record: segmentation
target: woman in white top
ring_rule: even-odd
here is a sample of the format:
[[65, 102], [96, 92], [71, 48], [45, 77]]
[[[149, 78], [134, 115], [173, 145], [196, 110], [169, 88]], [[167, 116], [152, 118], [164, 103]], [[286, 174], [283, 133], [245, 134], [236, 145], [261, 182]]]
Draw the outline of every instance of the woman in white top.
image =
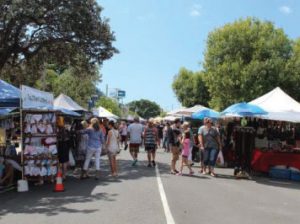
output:
[[110, 131], [108, 133], [107, 140], [106, 144], [107, 144], [108, 155], [109, 157], [112, 175], [113, 176], [118, 176], [117, 171], [117, 165], [116, 156], [119, 152], [120, 148], [119, 144], [120, 138], [119, 131], [115, 128], [115, 124], [114, 121], [110, 121], [109, 123], [109, 127]]

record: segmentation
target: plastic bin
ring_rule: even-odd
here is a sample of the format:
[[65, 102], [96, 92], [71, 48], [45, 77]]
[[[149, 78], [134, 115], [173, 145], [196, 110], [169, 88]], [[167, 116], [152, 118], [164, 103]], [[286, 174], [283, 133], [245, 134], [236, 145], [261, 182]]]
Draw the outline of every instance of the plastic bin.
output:
[[298, 171], [293, 171], [292, 169], [291, 174], [291, 180], [296, 181], [300, 181], [300, 172]]
[[287, 169], [281, 169], [275, 168], [271, 168], [269, 171], [269, 175], [271, 178], [282, 179], [287, 180], [291, 179], [291, 170]]

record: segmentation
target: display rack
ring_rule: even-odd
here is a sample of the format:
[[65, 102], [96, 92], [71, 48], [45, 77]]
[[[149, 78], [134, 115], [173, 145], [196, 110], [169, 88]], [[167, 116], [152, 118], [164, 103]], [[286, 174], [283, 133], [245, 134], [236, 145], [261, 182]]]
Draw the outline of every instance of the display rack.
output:
[[56, 111], [48, 110], [22, 110], [22, 157], [23, 175], [26, 179], [31, 180], [37, 179], [41, 182], [44, 180], [53, 180], [55, 175], [56, 175], [59, 164], [57, 153], [57, 139], [56, 116]]

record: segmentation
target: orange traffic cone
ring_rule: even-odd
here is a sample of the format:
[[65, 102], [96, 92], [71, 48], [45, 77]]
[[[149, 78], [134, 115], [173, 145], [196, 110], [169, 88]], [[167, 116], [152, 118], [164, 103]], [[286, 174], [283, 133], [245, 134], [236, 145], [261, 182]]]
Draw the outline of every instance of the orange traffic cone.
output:
[[62, 178], [62, 173], [60, 169], [59, 169], [57, 174], [55, 187], [53, 191], [56, 192], [63, 192], [65, 191]]

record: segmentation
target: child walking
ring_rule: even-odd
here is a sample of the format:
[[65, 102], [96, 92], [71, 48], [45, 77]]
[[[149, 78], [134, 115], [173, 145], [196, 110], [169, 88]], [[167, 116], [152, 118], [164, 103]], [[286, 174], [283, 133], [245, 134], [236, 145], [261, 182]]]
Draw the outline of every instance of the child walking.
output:
[[182, 175], [183, 167], [185, 165], [187, 166], [190, 172], [189, 171], [189, 175], [193, 175], [194, 173], [194, 172], [191, 167], [188, 161], [189, 156], [191, 152], [190, 147], [190, 132], [189, 130], [184, 132], [184, 135], [182, 139], [182, 144], [183, 148], [182, 149], [182, 157], [180, 171], [177, 175]]

